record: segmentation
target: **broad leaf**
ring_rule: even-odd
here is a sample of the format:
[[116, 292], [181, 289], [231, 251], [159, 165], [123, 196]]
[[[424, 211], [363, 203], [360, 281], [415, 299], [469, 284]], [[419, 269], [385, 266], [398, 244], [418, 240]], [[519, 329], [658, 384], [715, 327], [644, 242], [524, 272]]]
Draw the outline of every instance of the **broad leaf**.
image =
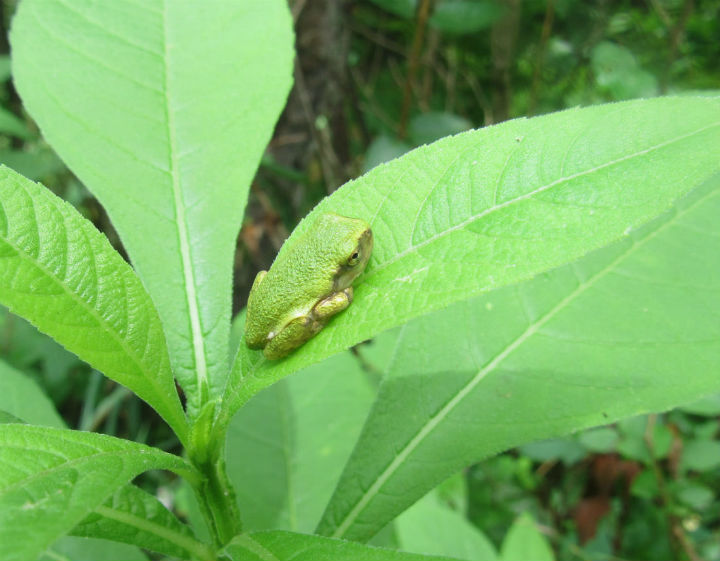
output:
[[0, 359], [0, 410], [30, 424], [43, 425], [59, 428], [64, 428], [65, 424], [52, 403], [36, 383], [28, 376], [16, 370]]
[[33, 559], [59, 537], [66, 533], [103, 502], [117, 489], [142, 472], [152, 469], [169, 469], [194, 478], [192, 468], [180, 458], [149, 447], [102, 435], [16, 424], [0, 425], [0, 558], [8, 561]]
[[427, 112], [419, 115], [410, 120], [408, 133], [414, 145], [428, 144], [449, 135], [454, 135], [472, 129], [472, 123], [463, 117], [451, 113], [443, 112]]
[[250, 182], [289, 90], [293, 55], [291, 22], [286, 0], [204, 1], [201, 9], [193, 2], [161, 0], [95, 2], [90, 0], [24, 0], [16, 11], [11, 35], [14, 81], [26, 107], [45, 136], [67, 164], [105, 206], [137, 270], [159, 310], [168, 341], [173, 368], [187, 394], [191, 413], [223, 380], [227, 367], [233, 253]]
[[244, 527], [249, 530], [270, 529], [284, 529], [303, 532], [312, 532], [319, 520], [351, 452], [371, 404], [374, 392], [358, 362], [350, 353], [343, 353], [273, 386], [256, 397], [234, 418], [227, 435], [227, 470], [236, 490]]
[[233, 539], [224, 550], [233, 561], [403, 561], [456, 561], [446, 557], [429, 556], [392, 551], [351, 542], [327, 538], [313, 535], [299, 534], [283, 531], [269, 531], [244, 534]]
[[22, 424], [26, 422], [25, 421], [14, 415], [4, 411], [0, 411], [0, 424], [13, 423], [18, 423]]
[[27, 178], [39, 181], [54, 174], [65, 172], [66, 169], [63, 163], [53, 151], [44, 143], [32, 144], [29, 148], [21, 150], [0, 149], [0, 164], [6, 165]]
[[394, 359], [380, 388], [379, 395], [319, 529], [320, 533], [359, 540], [367, 539], [431, 488], [466, 465], [525, 442], [549, 438], [647, 412], [665, 410], [720, 391], [720, 222], [720, 175], [665, 216], [631, 234], [629, 238], [535, 280], [447, 308], [404, 326], [397, 338]]
[[99, 539], [81, 538], [69, 536], [65, 536], [56, 541], [39, 559], [39, 561], [147, 561], [150, 559], [139, 548], [120, 543]]
[[445, 33], [452, 34], [459, 34], [476, 33], [493, 25], [504, 13], [503, 4], [490, 0], [445, 0], [437, 5], [429, 21], [431, 26]]
[[471, 561], [494, 561], [499, 557], [491, 541], [462, 514], [452, 510], [440, 502], [435, 493], [430, 493], [406, 511], [394, 521], [395, 533], [400, 549], [411, 552], [449, 556], [457, 559]]
[[71, 206], [40, 185], [26, 179], [5, 167], [0, 167], [0, 303], [32, 323], [110, 378], [128, 387], [155, 408], [182, 440], [186, 440], [187, 424], [174, 384], [161, 324], [152, 302], [132, 269], [111, 246], [106, 238]]
[[503, 541], [501, 549], [501, 555], [502, 561], [526, 561], [531, 558], [534, 561], [555, 561], [555, 556], [546, 538], [540, 532], [531, 516], [525, 513], [518, 517], [509, 530]]
[[73, 528], [72, 535], [79, 536], [101, 538], [134, 545], [173, 557], [207, 559], [212, 558], [212, 551], [206, 546], [195, 539], [190, 528], [182, 523], [153, 496], [130, 484], [121, 488], [104, 504], [98, 507], [78, 525]]
[[0, 106], [0, 133], [12, 135], [22, 139], [27, 139], [32, 136], [25, 123], [10, 112]]
[[720, 170], [720, 99], [686, 97], [643, 100], [571, 110], [526, 120], [521, 119], [451, 137], [417, 149], [396, 160], [376, 168], [327, 197], [296, 229], [285, 247], [304, 233], [319, 213], [327, 211], [365, 219], [372, 225], [376, 244], [365, 274], [355, 282], [355, 302], [301, 349], [281, 362], [270, 362], [242, 347], [226, 391], [226, 416], [267, 385], [289, 373], [418, 316], [493, 289], [518, 282], [571, 261], [626, 235], [629, 231], [666, 211], [677, 199]]

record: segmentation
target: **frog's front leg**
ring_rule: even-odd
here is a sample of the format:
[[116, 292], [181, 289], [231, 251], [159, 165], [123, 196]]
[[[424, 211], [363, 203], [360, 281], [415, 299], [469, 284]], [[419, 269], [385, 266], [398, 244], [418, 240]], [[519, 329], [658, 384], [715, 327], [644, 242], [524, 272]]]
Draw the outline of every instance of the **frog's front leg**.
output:
[[348, 287], [342, 291], [335, 293], [316, 304], [312, 311], [313, 317], [324, 324], [329, 318], [346, 309], [352, 303], [353, 297], [353, 287]]

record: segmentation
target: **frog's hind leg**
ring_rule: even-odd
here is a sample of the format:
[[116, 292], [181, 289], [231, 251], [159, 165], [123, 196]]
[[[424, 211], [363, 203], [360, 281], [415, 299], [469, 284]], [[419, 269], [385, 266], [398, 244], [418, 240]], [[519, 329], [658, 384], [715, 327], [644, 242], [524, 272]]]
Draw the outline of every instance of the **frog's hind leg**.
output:
[[275, 360], [286, 356], [317, 334], [331, 317], [347, 308], [353, 300], [353, 288], [349, 287], [342, 291], [334, 294], [319, 302], [315, 306], [307, 316], [298, 317], [292, 320], [270, 339], [264, 349], [264, 354], [268, 359]]
[[280, 330], [266, 345], [263, 352], [266, 358], [276, 360], [284, 357], [303, 344], [321, 330], [324, 324], [316, 320], [311, 316], [304, 316], [293, 319]]

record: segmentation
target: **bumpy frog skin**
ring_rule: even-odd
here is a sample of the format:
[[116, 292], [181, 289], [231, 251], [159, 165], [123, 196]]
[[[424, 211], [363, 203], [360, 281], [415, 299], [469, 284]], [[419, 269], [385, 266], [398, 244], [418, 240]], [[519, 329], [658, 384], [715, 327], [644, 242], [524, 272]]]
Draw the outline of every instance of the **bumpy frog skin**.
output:
[[274, 360], [285, 357], [320, 331], [331, 317], [347, 308], [353, 300], [352, 282], [364, 270], [372, 251], [373, 237], [369, 225], [362, 220], [344, 217], [333, 213], [325, 213], [318, 216], [315, 222], [301, 237], [282, 249], [268, 271], [260, 271], [253, 284], [248, 300], [245, 331], [246, 344], [253, 349], [262, 349], [266, 358]]

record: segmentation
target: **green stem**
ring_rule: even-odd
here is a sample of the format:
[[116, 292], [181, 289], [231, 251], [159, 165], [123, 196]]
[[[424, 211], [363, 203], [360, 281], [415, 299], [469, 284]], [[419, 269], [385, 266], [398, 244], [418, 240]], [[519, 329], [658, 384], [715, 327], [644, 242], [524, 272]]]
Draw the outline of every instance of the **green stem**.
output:
[[189, 457], [194, 466], [200, 471], [203, 477], [199, 484], [193, 486], [200, 508], [212, 535], [215, 546], [220, 549], [241, 532], [240, 514], [237, 507], [235, 493], [227, 475], [224, 457], [224, 449], [226, 426], [219, 431], [214, 420], [219, 400], [206, 402], [192, 426], [188, 451]]
[[219, 457], [197, 466], [205, 477], [201, 484], [194, 488], [202, 511], [217, 547], [221, 547], [227, 544], [230, 540], [241, 532], [241, 526], [239, 512], [237, 507], [235, 494], [226, 472], [224, 459]]

